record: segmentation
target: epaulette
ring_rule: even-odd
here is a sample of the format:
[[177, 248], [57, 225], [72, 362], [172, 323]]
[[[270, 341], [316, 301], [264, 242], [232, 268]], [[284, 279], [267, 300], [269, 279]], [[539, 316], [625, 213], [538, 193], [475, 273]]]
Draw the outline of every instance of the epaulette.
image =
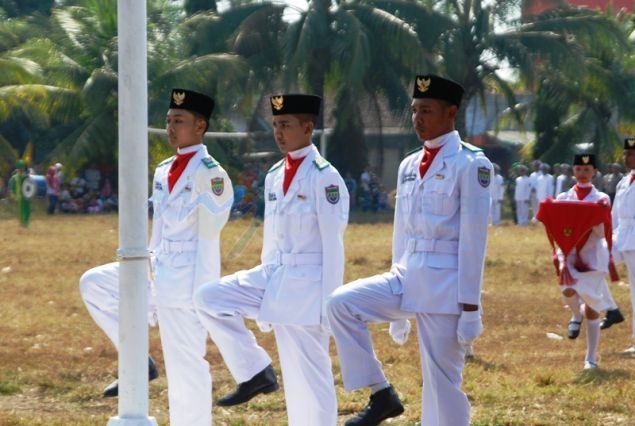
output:
[[219, 164], [220, 163], [213, 158], [214, 157], [209, 156], [202, 158], [202, 160], [201, 160], [205, 166], [209, 169], [212, 169], [218, 166]]
[[476, 146], [466, 142], [461, 141], [461, 145], [468, 150], [474, 152], [482, 152], [482, 149]]
[[320, 156], [319, 156], [314, 159], [313, 164], [319, 169], [317, 170], [322, 170], [328, 167], [330, 164], [327, 160]]
[[285, 160], [284, 159], [284, 158], [280, 160], [272, 166], [270, 168], [268, 171], [268, 173], [270, 173], [274, 171], [283, 165]]
[[405, 154], [406, 157], [417, 152], [422, 150], [423, 148], [423, 146], [420, 146], [410, 151]]
[[160, 163], [159, 163], [157, 167], [165, 165], [171, 163], [176, 157], [175, 155], [166, 159]]

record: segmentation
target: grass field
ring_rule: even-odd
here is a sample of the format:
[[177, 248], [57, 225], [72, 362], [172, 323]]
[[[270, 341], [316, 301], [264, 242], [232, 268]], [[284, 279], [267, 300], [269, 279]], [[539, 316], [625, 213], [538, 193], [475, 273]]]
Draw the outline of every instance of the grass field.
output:
[[[628, 320], [602, 333], [598, 371], [582, 371], [585, 349], [585, 327], [576, 341], [566, 339], [566, 326], [569, 316], [560, 297], [550, 257], [550, 248], [541, 225], [520, 228], [508, 223], [490, 229], [483, 298], [485, 331], [475, 344], [476, 358], [465, 366], [465, 389], [472, 403], [473, 425], [634, 425], [635, 421], [635, 359], [619, 353], [631, 344], [631, 312], [628, 283], [612, 284], [613, 294]], [[105, 425], [110, 417], [117, 415], [117, 400], [101, 398], [101, 389], [117, 375], [117, 354], [86, 312], [78, 293], [78, 279], [87, 268], [113, 260], [117, 246], [118, 226], [116, 215], [76, 216], [47, 216], [37, 209], [29, 228], [21, 228], [5, 206], [0, 206], [0, 426], [19, 425]], [[389, 338], [386, 324], [373, 326], [377, 352], [389, 378], [403, 398], [407, 412], [386, 424], [416, 425], [420, 416], [421, 380], [416, 339], [412, 337], [403, 347], [396, 346]], [[384, 271], [390, 266], [391, 216], [356, 216], [346, 232], [346, 281]], [[228, 408], [214, 407], [214, 425], [282, 425], [287, 422], [282, 391], [257, 398], [245, 406]], [[262, 234], [258, 231], [239, 255], [229, 260], [227, 255], [249, 225], [249, 219], [232, 220], [223, 232], [223, 274], [250, 267], [258, 263]], [[161, 377], [150, 385], [150, 414], [162, 425], [167, 425], [167, 390], [157, 329], [150, 329], [150, 351], [160, 365]], [[342, 388], [338, 361], [332, 348], [341, 422], [366, 404], [368, 391], [346, 392]], [[214, 379], [214, 399], [233, 389], [235, 385], [214, 346], [210, 341], [208, 355]], [[273, 335], [257, 333], [259, 340], [274, 358], [274, 368], [279, 369]], [[565, 338], [547, 337], [550, 332]]]

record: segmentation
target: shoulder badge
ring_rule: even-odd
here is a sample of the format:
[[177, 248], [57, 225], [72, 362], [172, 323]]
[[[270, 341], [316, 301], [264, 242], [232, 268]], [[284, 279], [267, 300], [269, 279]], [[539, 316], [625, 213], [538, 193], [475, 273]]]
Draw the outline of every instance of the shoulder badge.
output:
[[461, 141], [461, 145], [466, 149], [472, 152], [482, 152], [482, 149], [476, 146], [466, 142]]
[[320, 156], [319, 156], [314, 159], [313, 164], [319, 169], [317, 170], [322, 170], [328, 167], [330, 164], [327, 160]]
[[337, 185], [330, 185], [326, 187], [325, 188], [325, 194], [327, 201], [331, 204], [336, 204], [339, 202], [340, 198], [339, 186]]
[[268, 171], [268, 173], [270, 173], [281, 167], [284, 163], [284, 158], [280, 160], [272, 166], [270, 168]]
[[171, 163], [176, 157], [176, 155], [173, 156], [168, 158], [158, 164], [158, 166], [162, 166]]
[[214, 157], [209, 156], [202, 158], [202, 160], [201, 160], [205, 166], [209, 169], [212, 169], [218, 166], [219, 164], [220, 163], [213, 158]]
[[485, 188], [489, 187], [491, 179], [491, 171], [488, 167], [482, 166], [477, 168], [477, 178], [478, 182], [481, 186]]
[[406, 157], [410, 156], [410, 155], [420, 151], [423, 149], [423, 146], [420, 146], [412, 150], [407, 152], [405, 155]]

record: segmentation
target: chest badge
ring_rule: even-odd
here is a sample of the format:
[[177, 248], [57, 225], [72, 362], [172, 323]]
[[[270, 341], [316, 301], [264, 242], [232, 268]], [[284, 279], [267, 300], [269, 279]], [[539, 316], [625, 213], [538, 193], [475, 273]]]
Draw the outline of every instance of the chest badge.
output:
[[276, 193], [272, 192], [271, 191], [268, 195], [268, 201], [277, 201], [277, 198]]

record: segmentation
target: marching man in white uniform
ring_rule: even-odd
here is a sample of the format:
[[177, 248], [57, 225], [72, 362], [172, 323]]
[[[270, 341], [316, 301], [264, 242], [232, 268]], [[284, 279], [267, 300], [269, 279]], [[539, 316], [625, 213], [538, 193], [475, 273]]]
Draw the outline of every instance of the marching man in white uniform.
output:
[[[208, 153], [202, 142], [214, 105], [213, 100], [205, 95], [184, 89], [172, 89], [166, 120], [166, 128], [170, 144], [177, 149], [177, 154], [159, 164], [155, 170], [151, 200], [153, 207], [152, 233], [149, 247], [153, 254], [154, 281], [151, 290], [149, 320], [155, 313], [158, 321], [167, 377], [170, 421], [171, 426], [210, 426], [212, 422], [211, 405], [211, 376], [206, 356], [207, 332], [201, 324], [194, 308], [192, 296], [201, 283], [220, 278], [220, 233], [227, 221], [233, 200], [233, 189], [226, 171]], [[90, 314], [117, 348], [119, 343], [118, 333], [119, 263], [111, 263], [88, 270], [80, 279], [80, 292]], [[104, 396], [118, 395], [117, 381], [104, 390]], [[150, 359], [150, 378], [156, 377], [156, 369]]]
[[464, 89], [456, 82], [434, 75], [416, 76], [412, 105], [412, 124], [424, 147], [405, 158], [399, 166], [394, 223], [392, 266], [390, 272], [355, 281], [336, 290], [327, 304], [329, 320], [337, 346], [344, 386], [348, 391], [369, 386], [371, 393], [369, 404], [357, 415], [347, 421], [345, 425], [378, 425], [382, 420], [400, 415], [404, 409], [395, 390], [389, 383], [373, 350], [368, 323], [391, 322], [391, 335], [398, 343], [405, 341], [408, 329], [407, 318], [416, 317], [424, 385], [422, 401], [422, 426], [442, 425], [463, 426], [469, 425], [470, 407], [467, 397], [461, 388], [466, 349], [483, 332], [480, 301], [490, 206], [490, 184], [493, 173], [492, 164], [479, 149], [462, 142], [454, 124]]
[[343, 235], [348, 222], [349, 196], [343, 180], [338, 171], [319, 155], [317, 148], [310, 141], [322, 99], [309, 95], [290, 94], [270, 97], [275, 140], [285, 157], [270, 169], [265, 180], [264, 239], [260, 264], [251, 270], [241, 271], [202, 286], [195, 295], [195, 303], [203, 323], [210, 333], [238, 387], [234, 392], [217, 400], [218, 406], [230, 406], [246, 402], [258, 394], [272, 392], [279, 388], [269, 355], [258, 345], [253, 334], [245, 325], [245, 318], [257, 320], [262, 329], [273, 326], [279, 353], [289, 426], [322, 426], [335, 425], [337, 420], [337, 403], [329, 353], [329, 332], [325, 309], [326, 298], [343, 283], [344, 261]]
[[[616, 261], [623, 261], [626, 265], [629, 277], [633, 312], [635, 312], [635, 185], [632, 184], [635, 179], [635, 138], [626, 138], [624, 142], [623, 160], [626, 168], [630, 173], [626, 174], [617, 185], [612, 214], [613, 236], [613, 253]], [[635, 341], [635, 314], [632, 317], [632, 336]], [[625, 353], [635, 354], [635, 344], [627, 349]]]

